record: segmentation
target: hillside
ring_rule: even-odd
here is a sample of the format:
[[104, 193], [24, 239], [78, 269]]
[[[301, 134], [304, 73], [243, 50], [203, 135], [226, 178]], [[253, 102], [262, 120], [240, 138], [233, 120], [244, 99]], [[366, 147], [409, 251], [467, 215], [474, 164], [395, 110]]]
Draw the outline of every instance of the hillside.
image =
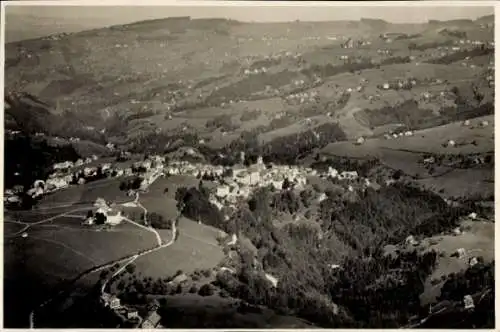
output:
[[[493, 16], [487, 16], [474, 20], [432, 21], [420, 24], [396, 24], [376, 19], [324, 22], [248, 23], [216, 18], [171, 17], [13, 42], [5, 44], [5, 179], [5, 236], [7, 300], [6, 323], [9, 327], [147, 328], [150, 321], [153, 327], [260, 328], [268, 327], [381, 328], [492, 325], [490, 294], [493, 260], [494, 160], [494, 67]], [[457, 325], [451, 321], [463, 311], [462, 297], [472, 294], [478, 308]], [[429, 304], [446, 307], [448, 315], [427, 311]], [[454, 257], [459, 248], [467, 252]]]
[[[6, 44], [6, 91], [27, 93], [44, 103], [45, 112], [25, 102], [23, 97], [12, 94], [7, 102], [24, 105], [25, 109], [8, 112], [15, 117], [27, 111], [43, 117], [33, 125], [65, 137], [69, 135], [67, 127], [89, 127], [92, 133], [78, 133], [89, 136], [105, 128], [107, 140], [115, 140], [128, 145], [140, 144], [140, 137], [151, 135], [186, 134], [184, 128], [217, 145], [221, 139], [225, 144], [246, 132], [272, 133], [273, 137], [285, 135], [330, 122], [338, 123], [349, 137], [372, 134], [374, 127], [385, 123], [353, 120], [354, 109], [382, 111], [384, 107], [396, 107], [404, 101], [413, 100], [419, 104], [414, 110], [424, 118], [428, 109], [439, 113], [443, 102], [449, 107], [459, 107], [459, 103], [450, 91], [456, 85], [462, 94], [467, 94], [471, 84], [477, 85], [483, 97], [482, 103], [492, 102], [492, 89], [487, 87], [486, 74], [493, 58], [492, 52], [476, 55], [488, 60], [480, 65], [464, 67], [459, 54], [449, 66], [424, 63], [454, 52], [451, 46], [463, 49], [471, 48], [454, 35], [445, 35], [437, 32], [458, 24], [464, 25], [461, 31], [486, 44], [492, 40], [492, 27], [485, 28], [473, 21], [439, 22], [416, 25], [400, 25], [365, 19], [358, 22], [278, 23], [251, 24], [215, 19], [192, 20], [183, 17], [141, 22]], [[382, 84], [413, 79], [417, 83], [399, 92], [379, 90]], [[71, 121], [65, 121], [61, 128], [47, 128], [48, 123], [54, 123], [49, 114], [71, 114]], [[364, 44], [352, 49], [340, 48], [349, 37]], [[379, 38], [383, 33], [397, 31], [400, 35], [393, 41]], [[210, 127], [209, 119], [219, 119], [223, 114], [229, 126], [217, 123]], [[260, 115], [254, 119], [241, 121], [242, 115], [251, 111]], [[274, 119], [284, 116], [297, 125], [275, 120], [276, 125], [266, 126]], [[311, 123], [298, 125], [300, 119], [311, 118]], [[431, 98], [422, 98], [423, 93], [431, 93]], [[409, 44], [416, 44], [416, 49], [409, 49]]]

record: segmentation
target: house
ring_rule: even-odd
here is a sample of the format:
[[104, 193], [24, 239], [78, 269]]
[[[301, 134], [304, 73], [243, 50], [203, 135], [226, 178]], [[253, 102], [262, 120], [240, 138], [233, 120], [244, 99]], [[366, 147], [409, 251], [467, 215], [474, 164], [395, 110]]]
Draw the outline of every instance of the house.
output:
[[408, 246], [414, 246], [418, 245], [418, 241], [415, 240], [414, 236], [411, 235], [409, 236], [405, 239], [405, 244]]
[[68, 182], [65, 179], [61, 178], [55, 178], [51, 179], [48, 179], [46, 182], [46, 187], [50, 190], [56, 190], [60, 189], [65, 188], [68, 186]]
[[92, 225], [96, 222], [95, 221], [93, 217], [90, 217], [86, 219], [83, 223], [83, 225]]
[[188, 276], [185, 274], [183, 273], [177, 276], [171, 281], [167, 284], [172, 284], [177, 285], [175, 284], [180, 284], [187, 281], [188, 280]]
[[464, 301], [464, 307], [466, 310], [470, 310], [475, 308], [474, 302], [472, 296], [470, 295], [465, 295], [464, 298], [463, 303]]
[[161, 318], [157, 312], [155, 311], [150, 311], [144, 319], [141, 325], [141, 328], [144, 329], [153, 329], [157, 327], [159, 325]]
[[20, 197], [15, 195], [14, 196], [10, 196], [6, 198], [6, 201], [10, 203], [20, 203], [21, 201]]
[[120, 299], [117, 297], [113, 295], [109, 298], [109, 307], [112, 309], [117, 309], [121, 307]]
[[235, 245], [237, 243], [238, 239], [236, 234], [232, 234], [231, 239], [230, 237], [230, 241], [227, 242], [226, 245], [229, 246]]
[[423, 161], [424, 164], [433, 164], [435, 163], [435, 159], [432, 155], [431, 157], [425, 158]]
[[455, 255], [457, 255], [459, 259], [464, 258], [466, 254], [466, 252], [464, 248], [460, 248], [455, 251]]
[[340, 173], [340, 178], [343, 179], [354, 180], [358, 178], [358, 174], [357, 171], [342, 171], [344, 172]]
[[472, 257], [469, 261], [469, 266], [473, 267], [474, 266], [477, 264], [478, 264], [478, 259], [476, 257]]
[[[33, 188], [29, 190], [28, 190], [27, 194], [33, 197], [38, 197], [42, 195], [43, 195], [44, 192], [42, 187], [36, 186], [38, 187]], [[16, 196], [10, 196], [13, 197], [18, 197]], [[8, 201], [10, 202], [9, 199]]]
[[267, 273], [265, 273], [265, 276], [267, 280], [271, 283], [274, 288], [276, 288], [278, 285], [278, 279], [275, 277]]
[[122, 217], [121, 211], [117, 210], [110, 210], [105, 213], [105, 214], [107, 218], [106, 220], [106, 224], [115, 225], [120, 224], [123, 219], [123, 215]]
[[358, 145], [360, 145], [364, 143], [365, 141], [364, 137], [359, 137], [356, 142], [357, 142]]
[[473, 212], [469, 214], [468, 217], [473, 220], [475, 220], [477, 217], [477, 213]]
[[230, 190], [229, 186], [225, 185], [223, 186], [221, 186], [217, 187], [215, 195], [218, 197], [223, 198], [229, 195]]
[[108, 306], [111, 298], [111, 294], [107, 293], [102, 293], [100, 298], [102, 303], [104, 306]]
[[66, 162], [57, 163], [53, 165], [53, 169], [56, 170], [65, 170], [74, 166], [73, 162], [69, 161], [64, 161]]
[[135, 309], [130, 309], [128, 310], [126, 315], [127, 319], [131, 320], [132, 319], [137, 319], [139, 318], [138, 311]]

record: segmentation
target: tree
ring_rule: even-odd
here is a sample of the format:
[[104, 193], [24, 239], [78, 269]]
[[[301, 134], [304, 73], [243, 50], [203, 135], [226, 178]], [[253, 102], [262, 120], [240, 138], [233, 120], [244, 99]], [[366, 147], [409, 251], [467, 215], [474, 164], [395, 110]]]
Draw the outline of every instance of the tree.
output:
[[87, 213], [86, 218], [92, 218], [93, 216], [93, 211], [91, 210], [90, 209]]
[[133, 274], [135, 272], [136, 268], [137, 267], [133, 264], [130, 264], [126, 266], [126, 271], [131, 274]]
[[285, 178], [285, 179], [282, 184], [282, 188], [283, 190], [287, 190], [287, 189], [291, 188], [292, 184], [290, 182], [288, 178]]
[[107, 216], [105, 214], [101, 213], [96, 213], [95, 216], [95, 222], [97, 225], [101, 225], [105, 223], [107, 219]]
[[198, 295], [203, 296], [210, 296], [214, 294], [214, 290], [212, 285], [210, 284], [205, 284], [199, 289], [198, 294]]

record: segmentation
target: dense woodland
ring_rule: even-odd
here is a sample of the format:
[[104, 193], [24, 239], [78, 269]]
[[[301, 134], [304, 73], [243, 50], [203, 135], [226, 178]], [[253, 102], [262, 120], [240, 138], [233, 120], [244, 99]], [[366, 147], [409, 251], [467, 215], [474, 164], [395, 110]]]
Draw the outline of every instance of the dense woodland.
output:
[[[179, 190], [178, 198], [183, 197], [184, 213], [228, 232], [243, 235], [253, 243], [254, 248], [242, 245], [238, 249], [241, 259], [237, 276], [226, 273], [219, 274], [215, 285], [227, 291], [231, 296], [243, 299], [252, 304], [268, 306], [284, 314], [293, 314], [325, 327], [374, 327], [395, 328], [407, 324], [410, 318], [416, 315], [425, 315], [425, 308], [420, 307], [419, 296], [423, 290], [424, 282], [433, 270], [438, 254], [433, 251], [423, 254], [416, 251], [394, 255], [384, 255], [382, 247], [389, 243], [400, 243], [407, 235], [428, 236], [448, 231], [457, 225], [458, 217], [477, 209], [473, 203], [460, 208], [449, 207], [438, 195], [407, 185], [397, 184], [377, 191], [368, 190], [358, 199], [346, 200], [340, 196], [332, 195], [321, 204], [319, 221], [322, 232], [332, 233], [350, 247], [345, 256], [339, 255], [329, 241], [329, 237], [318, 237], [318, 230], [310, 225], [292, 225], [279, 229], [272, 225], [273, 216], [280, 212], [293, 213], [308, 203], [309, 194], [305, 191], [297, 195], [285, 185], [283, 190], [273, 193], [265, 188], [257, 191], [247, 204], [240, 207], [227, 222], [222, 219], [215, 207], [211, 208], [207, 198], [196, 188]], [[485, 279], [478, 280], [477, 273], [468, 272], [457, 281], [453, 277], [444, 286], [442, 296], [451, 300], [460, 300], [464, 293], [478, 291], [489, 284]], [[264, 277], [263, 270], [279, 278], [278, 289], [274, 289]], [[328, 262], [339, 264], [340, 268], [333, 270], [327, 267]]]

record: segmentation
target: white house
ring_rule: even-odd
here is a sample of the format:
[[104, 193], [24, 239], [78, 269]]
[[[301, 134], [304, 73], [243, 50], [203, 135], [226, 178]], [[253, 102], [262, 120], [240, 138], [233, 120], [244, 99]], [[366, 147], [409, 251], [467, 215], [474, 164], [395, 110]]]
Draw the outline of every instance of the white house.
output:
[[46, 183], [47, 188], [51, 190], [56, 190], [60, 189], [65, 188], [69, 185], [68, 184], [66, 180], [62, 178], [55, 178], [51, 179], [48, 179]]
[[467, 295], [465, 296], [464, 297], [464, 306], [466, 310], [473, 309], [475, 308], [474, 302], [472, 297], [471, 295]]
[[106, 214], [105, 214], [107, 218], [106, 220], [106, 224], [115, 225], [119, 224], [122, 222], [123, 218], [121, 211], [111, 210], [110, 210], [106, 212], [108, 213]]
[[223, 198], [227, 196], [229, 194], [230, 190], [229, 186], [225, 185], [224, 185], [222, 186], [217, 187], [215, 196], [216, 195], [218, 197]]
[[66, 162], [58, 163], [54, 164], [53, 167], [54, 170], [65, 170], [74, 166], [73, 162], [69, 161], [64, 161]]
[[265, 276], [268, 281], [272, 284], [272, 286], [276, 288], [278, 285], [278, 279], [275, 277], [267, 273], [265, 273]]

